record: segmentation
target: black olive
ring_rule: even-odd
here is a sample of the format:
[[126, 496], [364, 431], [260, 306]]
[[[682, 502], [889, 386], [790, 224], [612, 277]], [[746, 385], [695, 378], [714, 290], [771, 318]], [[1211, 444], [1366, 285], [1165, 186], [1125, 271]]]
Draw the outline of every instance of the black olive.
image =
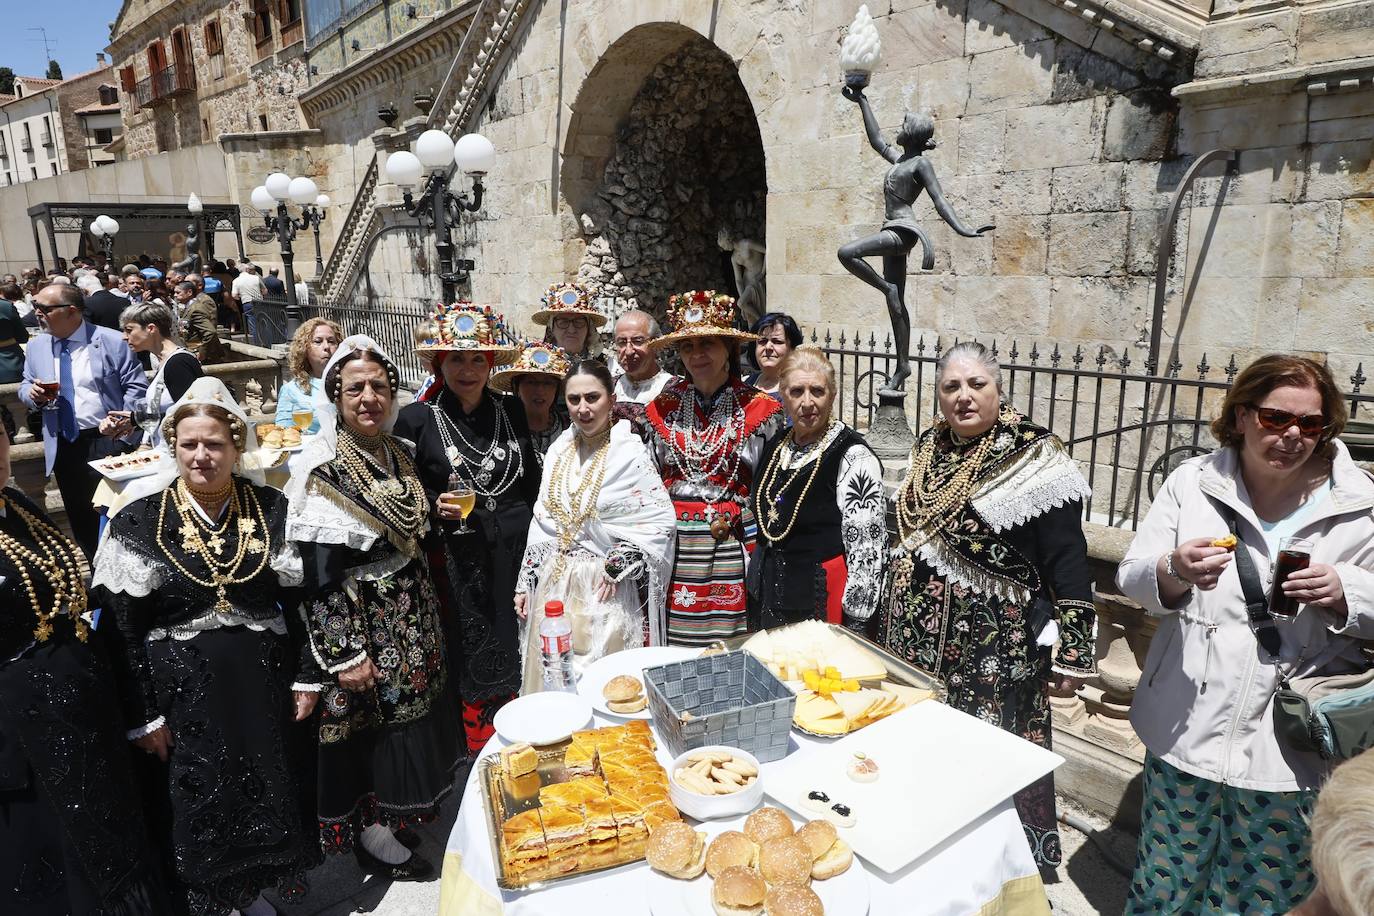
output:
[[837, 803], [831, 806], [831, 808], [837, 814], [842, 817], [849, 817], [851, 814], [851, 810], [849, 806], [841, 803]]
[[818, 801], [825, 803], [829, 803], [829, 798], [827, 794], [821, 791], [812, 790], [808, 795], [808, 799]]

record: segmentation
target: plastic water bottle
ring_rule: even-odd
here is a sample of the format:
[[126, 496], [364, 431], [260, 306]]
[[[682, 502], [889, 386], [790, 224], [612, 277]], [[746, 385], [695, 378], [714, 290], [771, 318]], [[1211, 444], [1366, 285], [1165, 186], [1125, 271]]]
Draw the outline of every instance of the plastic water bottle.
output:
[[539, 627], [544, 690], [570, 692], [575, 691], [575, 678], [573, 666], [573, 650], [571, 640], [571, 624], [564, 615], [564, 607], [562, 601], [548, 601], [544, 608], [544, 617]]

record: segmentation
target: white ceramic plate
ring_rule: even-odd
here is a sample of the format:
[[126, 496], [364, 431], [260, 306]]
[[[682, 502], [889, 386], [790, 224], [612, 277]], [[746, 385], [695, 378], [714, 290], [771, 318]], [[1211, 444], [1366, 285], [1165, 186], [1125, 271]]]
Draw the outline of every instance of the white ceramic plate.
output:
[[[166, 455], [159, 452], [152, 452], [157, 458], [137, 464], [131, 464], [132, 459], [139, 457], [141, 453], [136, 452], [89, 461], [88, 465], [112, 482], [120, 482], [150, 475], [162, 470], [170, 460]], [[118, 469], [111, 466], [115, 464], [119, 464]], [[149, 454], [145, 449], [142, 454]]]
[[[652, 916], [714, 916], [712, 897], [713, 879], [705, 873], [690, 881], [676, 879], [649, 868], [645, 887]], [[824, 881], [812, 881], [811, 888], [821, 899], [826, 916], [864, 916], [869, 912], [870, 895], [868, 874], [857, 855], [849, 868], [842, 874]], [[743, 816], [729, 820], [701, 824], [696, 829], [707, 834], [707, 844], [717, 835], [727, 830], [739, 830], [744, 822]], [[798, 827], [807, 820], [794, 818]]]
[[648, 707], [638, 712], [628, 714], [612, 712], [608, 707], [602, 693], [605, 684], [616, 676], [629, 675], [643, 682], [643, 669], [679, 661], [695, 656], [701, 650], [687, 647], [642, 647], [621, 651], [604, 657], [589, 665], [583, 672], [579, 680], [578, 693], [590, 703], [599, 714], [622, 719], [651, 719], [651, 714]]
[[551, 691], [527, 695], [513, 700], [502, 707], [495, 716], [494, 725], [498, 733], [508, 742], [526, 742], [532, 745], [554, 744], [567, 738], [575, 731], [587, 726], [592, 718], [592, 707], [579, 694]]
[[[849, 805], [857, 822], [851, 827], [839, 827], [839, 833], [861, 857], [885, 873], [896, 873], [1027, 785], [1063, 764], [1063, 758], [1016, 736], [937, 702], [925, 701], [901, 711], [834, 742], [809, 745], [806, 750], [762, 767], [765, 794], [796, 815], [814, 818], [800, 802], [812, 790], [824, 791], [833, 801]], [[863, 752], [881, 767], [878, 781], [858, 784], [847, 776], [847, 767], [855, 752]], [[959, 748], [959, 754], [939, 753], [941, 748]]]

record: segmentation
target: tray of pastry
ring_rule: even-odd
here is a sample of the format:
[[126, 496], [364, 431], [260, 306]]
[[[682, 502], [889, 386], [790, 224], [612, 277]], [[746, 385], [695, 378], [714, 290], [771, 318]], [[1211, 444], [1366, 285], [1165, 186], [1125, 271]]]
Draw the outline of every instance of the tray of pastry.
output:
[[669, 799], [668, 776], [655, 755], [655, 741], [646, 721], [632, 720], [624, 725], [579, 731], [560, 744], [537, 748], [522, 744], [511, 745], [481, 761], [479, 773], [499, 888], [507, 890], [532, 890], [563, 879], [606, 870], [643, 859], [650, 829], [682, 817]]
[[817, 737], [838, 738], [854, 732], [927, 699], [944, 699], [944, 687], [936, 677], [906, 662], [858, 634], [835, 624], [814, 620], [787, 625], [728, 640], [725, 646], [742, 648], [755, 656], [798, 695], [792, 725], [798, 730]]
[[158, 449], [140, 449], [133, 452], [116, 455], [87, 462], [90, 466], [111, 482], [121, 482], [153, 474], [172, 464], [169, 456]]

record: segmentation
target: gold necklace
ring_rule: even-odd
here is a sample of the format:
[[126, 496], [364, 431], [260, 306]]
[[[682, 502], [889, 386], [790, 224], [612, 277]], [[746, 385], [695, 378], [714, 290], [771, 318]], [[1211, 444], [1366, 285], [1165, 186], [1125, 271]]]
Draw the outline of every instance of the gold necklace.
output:
[[[63, 613], [64, 607], [79, 640], [86, 642], [89, 630], [81, 615], [86, 611], [88, 603], [75, 546], [53, 525], [31, 514], [12, 500], [0, 498], [0, 505], [15, 513], [28, 528], [35, 546], [30, 547], [11, 535], [0, 532], [0, 551], [18, 571], [37, 622], [33, 632], [37, 642], [46, 642], [53, 634], [52, 621]], [[53, 591], [52, 606], [46, 611], [42, 608], [30, 567], [36, 568]]]
[[604, 480], [610, 449], [610, 436], [608, 430], [596, 451], [584, 467], [581, 480], [575, 485], [570, 485], [573, 458], [577, 451], [575, 440], [557, 457], [551, 471], [549, 488], [543, 499], [544, 506], [558, 527], [559, 555], [549, 581], [556, 581], [565, 566], [567, 554], [584, 524], [596, 515], [597, 503]]
[[[794, 505], [790, 519], [781, 533], [775, 534], [770, 530], [770, 525], [776, 525], [780, 519], [778, 508], [787, 489], [801, 474], [794, 473], [773, 492], [769, 491], [776, 482], [781, 455], [789, 448], [794, 440], [794, 432], [790, 429], [783, 442], [774, 452], [755, 493], [755, 511], [758, 518], [759, 530], [771, 544], [787, 539], [797, 520], [802, 506], [817, 476], [823, 458], [819, 454], [812, 463], [812, 469]], [[767, 504], [766, 518], [761, 511], [765, 500]]]
[[210, 491], [196, 490], [188, 485], [186, 488], [191, 497], [212, 517], [224, 504], [228, 500], [234, 489], [232, 474], [225, 485], [216, 490]]
[[[404, 450], [390, 436], [362, 437], [346, 427], [340, 430], [336, 460], [355, 489], [381, 517], [383, 521], [403, 536], [413, 538], [418, 534], [428, 515], [428, 502], [415, 471], [414, 464]], [[380, 441], [380, 450], [391, 458], [396, 474], [365, 449], [368, 438]]]
[[[244, 512], [238, 487], [232, 488], [222, 523], [218, 525], [207, 524], [196, 512], [190, 492], [180, 478], [176, 484], [163, 492], [156, 534], [157, 543], [173, 567], [193, 583], [216, 591], [215, 612], [222, 615], [232, 612], [232, 606], [227, 597], [227, 587], [244, 583], [254, 578], [265, 568], [269, 553], [267, 543], [256, 535], [259, 529], [266, 535], [267, 527], [262, 508], [251, 487], [244, 489], [249, 512]], [[180, 561], [167, 542], [165, 525], [169, 499], [181, 521], [179, 532], [182, 538], [182, 550], [203, 559], [210, 573], [209, 580], [197, 576]], [[237, 532], [235, 552], [227, 561], [219, 559], [225, 542], [224, 537], [232, 530]], [[240, 574], [245, 558], [260, 554], [256, 566], [249, 572]], [[202, 529], [209, 532], [212, 537], [204, 538]]]
[[904, 542], [912, 533], [922, 532], [926, 541], [949, 514], [962, 509], [971, 494], [984, 462], [996, 438], [996, 425], [984, 433], [980, 441], [962, 456], [950, 456], [949, 461], [955, 465], [952, 474], [940, 474], [933, 471], [938, 441], [949, 426], [942, 421], [921, 444], [896, 501], [900, 537]]

